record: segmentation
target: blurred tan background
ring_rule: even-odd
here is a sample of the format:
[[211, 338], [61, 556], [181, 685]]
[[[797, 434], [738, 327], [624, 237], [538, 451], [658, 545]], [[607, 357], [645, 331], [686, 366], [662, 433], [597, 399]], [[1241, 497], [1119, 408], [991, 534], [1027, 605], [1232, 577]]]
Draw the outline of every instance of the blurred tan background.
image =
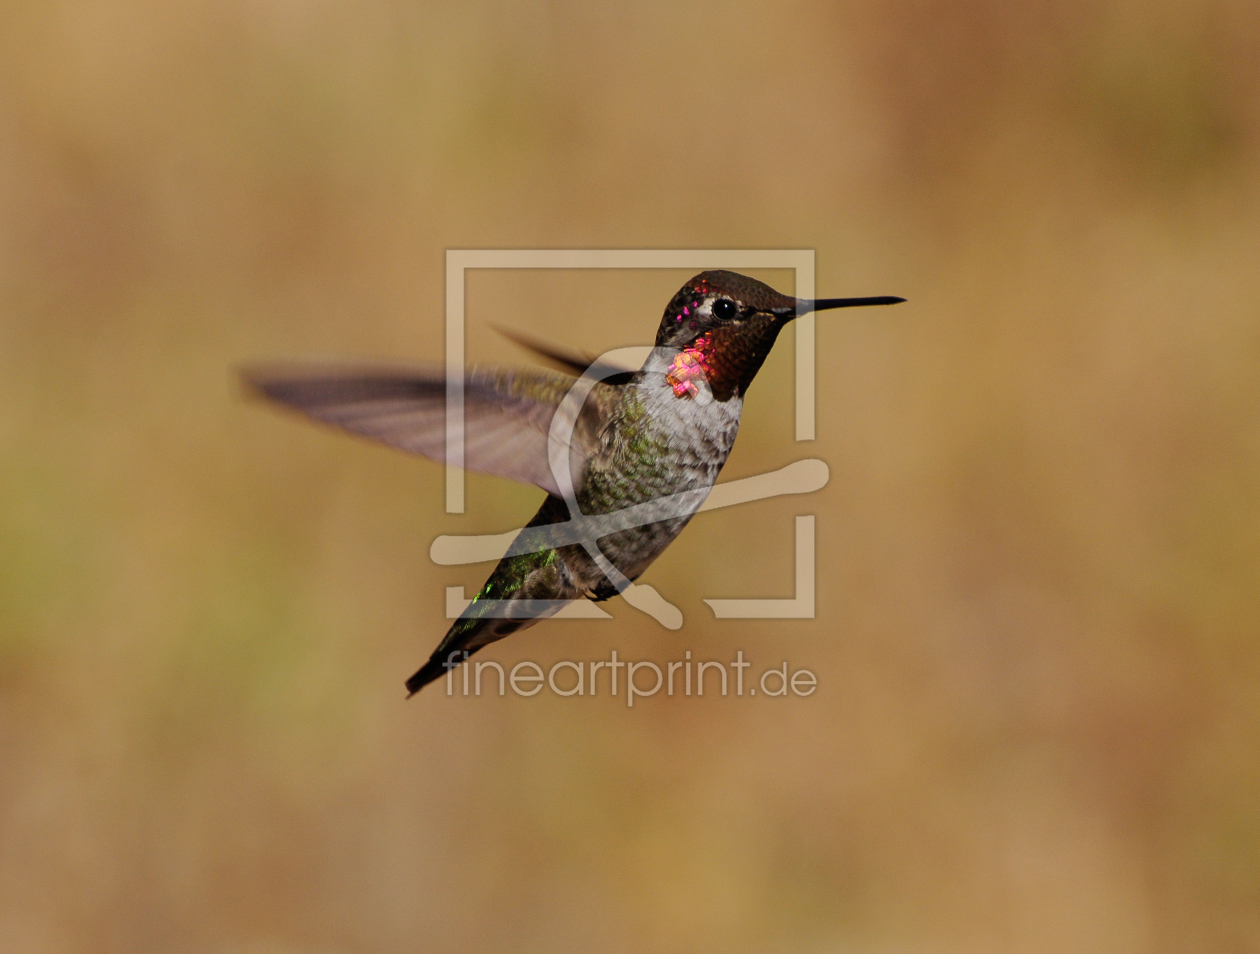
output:
[[[617, 3], [72, 2], [6, 2], [0, 14], [0, 948], [15, 952], [778, 951], [782, 952], [1237, 952], [1260, 950], [1260, 18], [1249, 0], [1075, 2]], [[821, 686], [811, 699], [518, 699], [447, 699], [437, 686], [404, 704], [402, 684], [444, 632], [442, 587], [479, 585], [490, 567], [436, 568], [427, 549], [438, 533], [503, 531], [533, 515], [540, 492], [471, 476], [467, 517], [443, 513], [441, 469], [244, 402], [230, 370], [243, 361], [319, 354], [435, 361], [442, 354], [443, 250], [452, 247], [815, 247], [820, 295], [903, 294], [899, 308], [833, 313], [818, 321], [818, 441], [793, 443], [791, 340], [782, 342], [753, 389], [729, 477], [821, 456], [833, 474], [824, 491], [701, 516], [645, 577], [684, 609], [686, 628], [670, 634], [616, 600], [613, 623], [550, 622], [486, 651], [498, 660], [719, 658], [812, 668]], [[592, 351], [647, 341], [684, 272], [493, 273], [469, 277], [469, 359], [528, 364], [491, 321]], [[717, 622], [701, 598], [791, 595], [792, 514], [818, 515], [818, 613], [814, 621]]]

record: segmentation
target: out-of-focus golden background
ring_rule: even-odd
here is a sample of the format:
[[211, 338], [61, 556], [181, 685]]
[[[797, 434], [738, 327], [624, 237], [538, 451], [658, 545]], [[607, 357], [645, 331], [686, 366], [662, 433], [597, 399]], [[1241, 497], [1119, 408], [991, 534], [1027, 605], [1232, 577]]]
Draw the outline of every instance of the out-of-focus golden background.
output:
[[[1260, 17], [1249, 0], [694, 3], [86, 2], [13, 3], [0, 7], [0, 942], [12, 952], [784, 951], [921, 952], [1241, 952], [1260, 947]], [[728, 478], [820, 456], [832, 469], [823, 491], [700, 516], [644, 578], [683, 608], [686, 627], [670, 633], [616, 599], [613, 623], [550, 621], [485, 652], [493, 660], [733, 658], [812, 669], [820, 687], [810, 699], [718, 698], [445, 698], [440, 684], [404, 704], [402, 683], [444, 633], [443, 586], [479, 586], [490, 566], [435, 567], [427, 550], [438, 533], [501, 532], [533, 515], [539, 491], [470, 476], [468, 515], [444, 514], [441, 467], [325, 431], [242, 398], [231, 369], [249, 360], [318, 355], [433, 361], [441, 358], [447, 247], [815, 248], [820, 296], [902, 294], [910, 304], [819, 317], [817, 442], [792, 441], [792, 336], [782, 341], [752, 390]], [[469, 360], [529, 364], [492, 322], [593, 352], [647, 341], [685, 272], [475, 272], [468, 278]], [[818, 516], [817, 618], [797, 621], [715, 621], [701, 598], [791, 596], [793, 514]]]

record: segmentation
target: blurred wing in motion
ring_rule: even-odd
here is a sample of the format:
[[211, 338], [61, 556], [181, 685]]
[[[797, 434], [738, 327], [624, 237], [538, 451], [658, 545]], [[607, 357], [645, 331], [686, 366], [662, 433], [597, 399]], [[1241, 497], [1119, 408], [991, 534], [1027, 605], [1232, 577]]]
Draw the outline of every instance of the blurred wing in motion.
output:
[[[394, 369], [323, 366], [272, 366], [244, 370], [242, 377], [248, 385], [268, 399], [298, 410], [315, 419], [403, 450], [444, 463], [446, 448], [446, 382], [442, 369]], [[547, 441], [552, 418], [575, 379], [547, 370], [516, 370], [471, 367], [465, 377], [465, 468], [535, 485], [560, 497], [548, 460]], [[603, 426], [604, 387], [590, 396], [573, 431], [573, 473], [579, 476]]]
[[601, 363], [593, 357], [496, 325], [494, 329], [510, 340], [538, 356], [559, 365], [575, 375], [579, 376], [589, 370], [610, 385], [619, 385], [628, 383], [635, 374], [634, 370]]

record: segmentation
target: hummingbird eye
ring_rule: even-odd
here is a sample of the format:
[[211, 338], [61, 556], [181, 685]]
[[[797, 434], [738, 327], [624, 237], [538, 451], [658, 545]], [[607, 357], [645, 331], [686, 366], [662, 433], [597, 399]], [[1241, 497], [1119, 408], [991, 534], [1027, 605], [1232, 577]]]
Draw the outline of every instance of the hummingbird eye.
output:
[[720, 320], [726, 321], [734, 318], [738, 312], [738, 309], [734, 302], [727, 299], [718, 299], [712, 306], [712, 314]]

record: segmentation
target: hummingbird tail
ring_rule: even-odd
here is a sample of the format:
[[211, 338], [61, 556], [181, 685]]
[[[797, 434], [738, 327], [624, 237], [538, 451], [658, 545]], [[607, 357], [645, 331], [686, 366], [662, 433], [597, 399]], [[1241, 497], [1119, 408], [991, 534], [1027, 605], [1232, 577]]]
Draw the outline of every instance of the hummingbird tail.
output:
[[533, 620], [509, 620], [467, 615], [455, 621], [439, 645], [425, 664], [405, 682], [409, 698], [430, 683], [456, 669], [472, 655], [487, 645], [533, 623]]
[[475, 638], [489, 620], [464, 617], [455, 621], [426, 663], [405, 682], [409, 698], [427, 685], [459, 666], [467, 656], [477, 651], [484, 643]]
[[435, 655], [405, 682], [409, 697], [420, 691], [423, 687], [439, 678], [447, 671], [444, 660]]
[[[553, 615], [560, 608], [554, 603], [533, 615], [508, 617], [494, 611], [505, 600], [532, 600], [553, 601], [578, 598], [582, 595], [571, 583], [555, 549], [517, 555], [501, 560], [484, 587], [450, 628], [429, 659], [406, 683], [409, 696], [461, 665], [470, 656], [485, 646]], [[567, 519], [567, 511], [559, 498], [549, 497], [529, 526], [559, 522]]]

